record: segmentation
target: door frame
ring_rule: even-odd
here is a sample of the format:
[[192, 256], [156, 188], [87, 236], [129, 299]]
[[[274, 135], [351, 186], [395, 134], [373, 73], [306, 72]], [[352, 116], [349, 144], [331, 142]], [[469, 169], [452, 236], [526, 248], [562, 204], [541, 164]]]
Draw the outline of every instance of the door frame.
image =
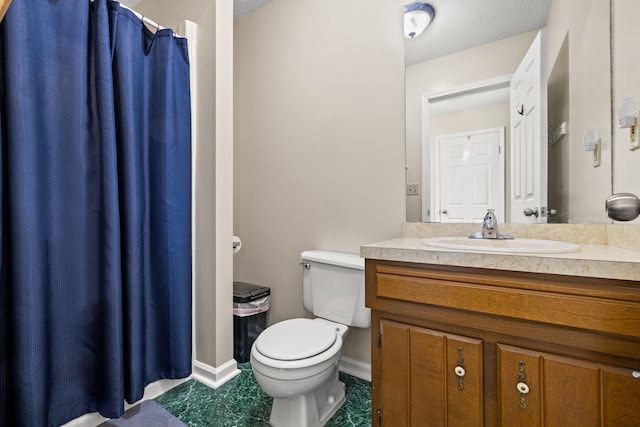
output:
[[[454, 87], [448, 90], [429, 94], [423, 94], [422, 99], [422, 136], [421, 141], [422, 151], [422, 180], [421, 185], [423, 190], [422, 203], [422, 222], [440, 222], [439, 203], [439, 196], [436, 198], [435, 194], [436, 188], [439, 188], [439, 182], [437, 186], [435, 180], [438, 179], [435, 170], [435, 163], [437, 163], [435, 143], [431, 145], [431, 104], [451, 98], [510, 87], [511, 81], [513, 74], [508, 74], [496, 77]], [[425, 194], [428, 189], [429, 193]], [[504, 171], [504, 165], [502, 169]]]
[[498, 183], [499, 205], [495, 207], [499, 222], [503, 223], [505, 219], [505, 209], [506, 203], [505, 190], [506, 186], [505, 175], [505, 152], [506, 148], [505, 133], [505, 127], [497, 127], [493, 128], [481, 129], [437, 136], [434, 144], [434, 166], [433, 170], [435, 176], [433, 194], [435, 198], [434, 212], [437, 214], [437, 221], [442, 222], [440, 197], [441, 193], [440, 172], [441, 156], [440, 149], [440, 143], [442, 136], [447, 138], [468, 136], [477, 134], [498, 133], [499, 158], [498, 159]]

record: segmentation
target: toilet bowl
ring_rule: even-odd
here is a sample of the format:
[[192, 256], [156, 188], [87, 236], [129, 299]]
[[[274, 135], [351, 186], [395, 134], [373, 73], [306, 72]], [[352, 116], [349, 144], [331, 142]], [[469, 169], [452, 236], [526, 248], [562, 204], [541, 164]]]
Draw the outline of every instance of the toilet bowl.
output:
[[[254, 376], [263, 391], [274, 399], [270, 420], [273, 426], [321, 426], [338, 410], [345, 400], [345, 385], [338, 380], [338, 367], [342, 346], [342, 338], [348, 327], [320, 319], [312, 319], [301, 318], [283, 321], [268, 328], [258, 338], [252, 347], [251, 360]], [[283, 349], [294, 350], [286, 355]]]
[[264, 392], [273, 398], [270, 420], [271, 425], [278, 427], [310, 427], [323, 426], [346, 401], [345, 386], [338, 378], [338, 369], [343, 340], [351, 326], [370, 327], [370, 312], [364, 305], [364, 262], [358, 255], [321, 251], [305, 251], [302, 255], [304, 269], [303, 280], [303, 298], [305, 308], [315, 314], [322, 313], [322, 318], [299, 318], [282, 321], [267, 328], [258, 336], [251, 349], [251, 365], [257, 382]]

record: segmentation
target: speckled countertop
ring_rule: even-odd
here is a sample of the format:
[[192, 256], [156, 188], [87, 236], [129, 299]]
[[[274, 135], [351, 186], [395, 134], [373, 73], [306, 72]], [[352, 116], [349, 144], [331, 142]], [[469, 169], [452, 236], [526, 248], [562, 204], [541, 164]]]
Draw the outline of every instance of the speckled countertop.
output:
[[465, 236], [477, 231], [478, 226], [471, 224], [404, 224], [403, 237], [361, 246], [360, 253], [362, 257], [385, 260], [482, 268], [567, 275], [640, 281], [640, 226], [598, 225], [573, 225], [569, 224], [547, 225], [515, 225], [505, 224], [499, 231], [511, 234], [517, 238], [527, 238], [557, 240], [578, 244], [581, 251], [564, 253], [500, 253], [470, 250], [446, 249], [422, 245], [422, 238], [450, 236]]

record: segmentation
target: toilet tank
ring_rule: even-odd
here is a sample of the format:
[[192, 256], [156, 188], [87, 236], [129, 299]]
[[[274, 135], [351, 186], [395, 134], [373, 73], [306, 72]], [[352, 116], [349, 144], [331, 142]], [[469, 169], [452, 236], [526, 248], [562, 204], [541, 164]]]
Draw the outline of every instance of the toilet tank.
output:
[[370, 309], [365, 307], [364, 298], [365, 294], [364, 273], [364, 259], [356, 254], [316, 250], [302, 252], [301, 256], [303, 264], [303, 304], [306, 310], [318, 317], [350, 326], [365, 328], [370, 327], [371, 322]]

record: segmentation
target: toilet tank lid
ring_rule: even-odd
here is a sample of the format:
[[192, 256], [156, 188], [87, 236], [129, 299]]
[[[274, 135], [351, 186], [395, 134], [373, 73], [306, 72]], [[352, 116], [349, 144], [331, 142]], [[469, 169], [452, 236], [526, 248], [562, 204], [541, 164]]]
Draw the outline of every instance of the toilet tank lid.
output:
[[319, 250], [311, 250], [302, 252], [301, 257], [303, 260], [328, 264], [349, 268], [364, 270], [364, 259], [357, 254], [338, 252]]

